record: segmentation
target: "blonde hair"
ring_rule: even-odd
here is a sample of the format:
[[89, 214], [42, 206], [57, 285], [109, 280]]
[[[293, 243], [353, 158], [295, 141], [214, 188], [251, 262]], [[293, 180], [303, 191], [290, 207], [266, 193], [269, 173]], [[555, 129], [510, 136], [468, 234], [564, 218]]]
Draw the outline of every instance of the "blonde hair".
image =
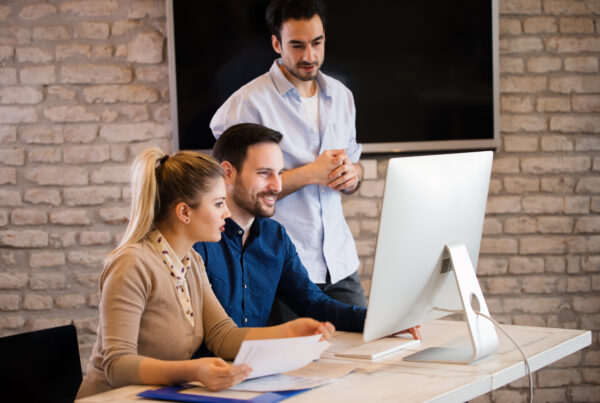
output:
[[144, 151], [137, 156], [133, 163], [131, 170], [131, 207], [128, 225], [118, 247], [109, 254], [108, 259], [114, 256], [126, 246], [139, 242], [152, 230], [155, 224], [169, 218], [169, 210], [177, 203], [184, 202], [192, 208], [196, 208], [202, 195], [211, 189], [215, 179], [224, 177], [224, 172], [221, 166], [214, 160], [206, 155], [189, 151], [181, 151], [170, 157], [157, 147], [153, 147]]

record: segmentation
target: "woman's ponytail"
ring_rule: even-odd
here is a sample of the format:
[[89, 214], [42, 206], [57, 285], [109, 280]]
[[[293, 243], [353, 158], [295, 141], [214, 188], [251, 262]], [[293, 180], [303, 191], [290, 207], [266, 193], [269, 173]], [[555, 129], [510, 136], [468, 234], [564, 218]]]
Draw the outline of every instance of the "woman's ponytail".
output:
[[109, 254], [109, 258], [113, 256], [123, 249], [127, 245], [139, 242], [151, 229], [155, 219], [155, 215], [160, 205], [158, 187], [156, 175], [156, 167], [166, 155], [159, 148], [154, 147], [144, 151], [136, 157], [131, 169], [132, 178], [131, 183], [131, 208], [128, 225], [122, 238], [117, 248]]

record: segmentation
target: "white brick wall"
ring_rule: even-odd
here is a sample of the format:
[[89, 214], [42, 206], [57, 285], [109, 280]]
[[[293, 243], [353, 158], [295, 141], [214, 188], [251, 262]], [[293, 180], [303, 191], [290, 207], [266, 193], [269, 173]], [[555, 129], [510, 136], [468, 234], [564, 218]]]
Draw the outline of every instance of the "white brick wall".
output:
[[[170, 125], [168, 75], [165, 33], [164, 0], [51, 0], [43, 2], [11, 0], [0, 3], [0, 336], [74, 321], [79, 333], [82, 358], [86, 362], [95, 336], [98, 300], [98, 278], [102, 260], [123, 231], [128, 214], [128, 170], [134, 154], [154, 143], [170, 152], [172, 137]], [[597, 343], [600, 326], [600, 122], [600, 3], [596, 0], [500, 0], [500, 88], [502, 144], [495, 157], [478, 271], [492, 314], [503, 322], [527, 325], [593, 329], [593, 346], [535, 374], [538, 401], [597, 401], [600, 394], [600, 350]], [[360, 274], [368, 292], [386, 168], [386, 157], [365, 157], [365, 180], [359, 193], [343, 199], [344, 208], [360, 254]], [[526, 383], [521, 380], [476, 400], [484, 402], [526, 401]]]
[[[593, 330], [593, 346], [537, 373], [534, 377], [537, 385], [536, 401], [597, 401], [600, 394], [600, 356], [598, 348], [598, 332], [600, 328], [600, 216], [600, 176], [598, 172], [600, 164], [600, 77], [598, 66], [600, 51], [600, 4], [596, 1], [564, 0], [500, 0], [501, 134], [502, 144], [495, 157], [478, 270], [480, 281], [492, 313], [506, 323], [540, 326], [583, 328]], [[362, 225], [368, 215], [378, 216], [366, 210], [380, 207], [380, 193], [367, 191], [344, 199], [344, 207], [361, 253], [361, 276], [368, 287], [373, 264], [369, 241], [373, 239], [378, 224]], [[476, 400], [480, 402], [526, 401], [526, 382], [517, 381], [507, 387]], [[376, 177], [367, 179], [363, 185], [370, 190], [385, 178], [385, 159], [377, 158], [379, 169]]]
[[102, 260], [113, 247], [124, 226], [128, 213], [128, 186], [129, 164], [138, 151], [155, 142], [171, 152], [168, 79], [164, 31], [165, 11], [164, 1], [102, 0], [32, 2], [15, 0], [0, 4], [0, 336], [8, 334], [67, 323], [74, 319], [79, 331], [83, 360], [87, 361], [95, 333], [98, 300], [97, 283]]

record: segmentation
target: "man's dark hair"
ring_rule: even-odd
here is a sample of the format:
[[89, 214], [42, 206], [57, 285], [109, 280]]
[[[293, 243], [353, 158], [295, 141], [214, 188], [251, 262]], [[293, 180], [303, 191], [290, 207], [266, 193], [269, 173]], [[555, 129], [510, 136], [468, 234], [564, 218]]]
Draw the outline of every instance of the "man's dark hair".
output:
[[229, 161], [236, 170], [240, 172], [246, 158], [248, 148], [253, 145], [268, 142], [279, 144], [283, 136], [280, 132], [266, 127], [259, 124], [249, 123], [242, 123], [231, 126], [223, 132], [214, 145], [213, 150], [213, 157], [220, 162]]
[[311, 19], [316, 13], [320, 18], [324, 29], [326, 25], [326, 7], [322, 0], [272, 0], [267, 7], [266, 12], [266, 22], [272, 34], [276, 36], [279, 41], [281, 41], [281, 36], [280, 34], [282, 23], [289, 19], [301, 20], [302, 19]]

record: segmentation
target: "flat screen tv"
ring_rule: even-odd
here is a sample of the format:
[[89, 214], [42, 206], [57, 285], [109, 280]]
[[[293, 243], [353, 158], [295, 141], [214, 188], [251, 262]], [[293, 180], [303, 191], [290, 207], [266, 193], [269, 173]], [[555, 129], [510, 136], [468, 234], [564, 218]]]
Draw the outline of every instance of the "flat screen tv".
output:
[[[363, 154], [480, 149], [495, 149], [499, 141], [498, 68], [498, 0], [442, 0], [406, 1], [372, 0], [367, 2], [355, 0], [325, 0], [328, 13], [325, 60], [321, 71], [340, 80], [353, 92], [357, 111], [357, 141], [363, 144]], [[235, 90], [268, 70], [277, 56], [271, 47], [270, 35], [264, 21], [265, 10], [268, 0], [203, 0], [199, 1], [167, 0], [167, 12], [171, 105], [175, 149], [210, 150], [215, 142], [208, 124], [216, 110]]]

